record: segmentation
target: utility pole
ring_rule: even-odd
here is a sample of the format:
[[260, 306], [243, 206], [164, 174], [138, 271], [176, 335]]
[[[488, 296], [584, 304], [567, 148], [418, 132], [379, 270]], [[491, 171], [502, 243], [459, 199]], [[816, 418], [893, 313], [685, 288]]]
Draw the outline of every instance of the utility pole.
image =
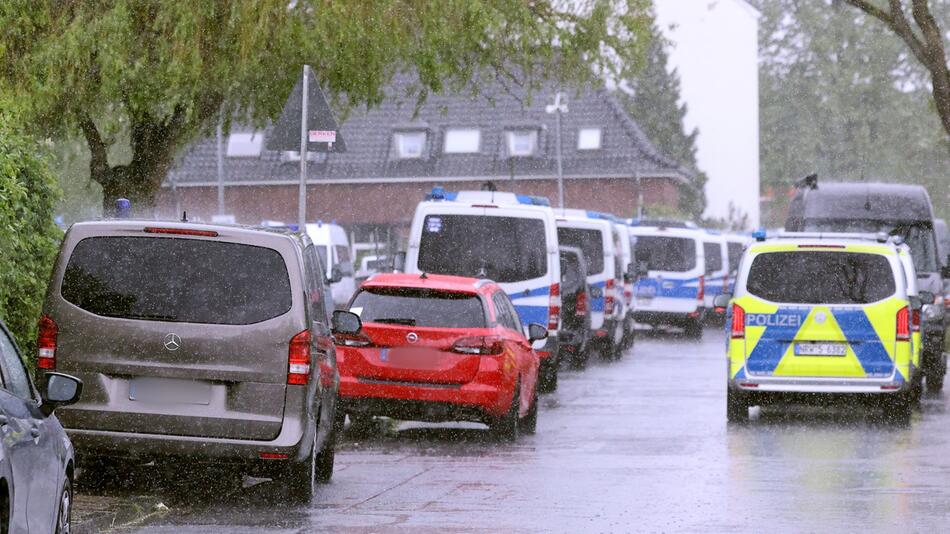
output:
[[564, 191], [562, 161], [561, 115], [568, 112], [567, 97], [564, 93], [558, 91], [554, 96], [554, 102], [546, 107], [546, 112], [549, 114], [555, 113], [556, 147], [557, 176], [558, 194], [558, 208], [564, 210]]
[[222, 217], [225, 213], [224, 188], [224, 161], [223, 146], [222, 119], [219, 119], [216, 130], [217, 158], [217, 197], [218, 207], [217, 214]]
[[298, 209], [298, 231], [305, 231], [306, 227], [306, 189], [308, 169], [308, 159], [307, 155], [308, 143], [308, 71], [309, 67], [305, 64], [303, 68], [302, 93], [301, 127], [300, 142], [300, 175]]

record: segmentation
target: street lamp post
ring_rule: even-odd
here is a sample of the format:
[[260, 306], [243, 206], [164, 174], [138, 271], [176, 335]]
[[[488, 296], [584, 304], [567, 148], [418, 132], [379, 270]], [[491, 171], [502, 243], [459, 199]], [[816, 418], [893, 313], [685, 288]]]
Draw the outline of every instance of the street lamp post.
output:
[[564, 206], [564, 191], [562, 162], [561, 115], [568, 112], [567, 97], [563, 92], [558, 91], [554, 96], [554, 102], [546, 107], [547, 114], [555, 114], [556, 155], [558, 194], [558, 207], [563, 210]]

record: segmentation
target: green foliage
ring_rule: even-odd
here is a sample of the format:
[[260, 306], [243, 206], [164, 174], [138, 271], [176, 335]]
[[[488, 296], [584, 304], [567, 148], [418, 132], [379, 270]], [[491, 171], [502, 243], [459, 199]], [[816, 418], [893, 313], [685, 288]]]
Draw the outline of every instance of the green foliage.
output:
[[0, 316], [8, 325], [21, 347], [31, 356], [34, 352], [37, 321], [40, 315], [52, 264], [54, 260], [62, 233], [53, 221], [53, 211], [59, 195], [56, 179], [48, 168], [44, 147], [15, 128], [11, 112], [0, 113], [0, 245]]
[[[650, 0], [554, 0], [533, 2], [481, 0], [211, 0], [202, 2], [119, 0], [80, 2], [8, 0], [0, 3], [0, 85], [29, 104], [28, 118], [44, 136], [83, 133], [91, 151], [91, 177], [102, 185], [105, 194], [151, 199], [180, 148], [201, 133], [209, 133], [220, 117], [248, 116], [259, 123], [276, 118], [303, 65], [309, 63], [325, 88], [351, 106], [380, 103], [386, 82], [401, 69], [418, 75], [418, 95], [465, 87], [485, 76], [499, 77], [530, 85], [549, 75], [571, 82], [586, 82], [601, 76], [624, 78], [638, 66], [649, 39]], [[132, 158], [123, 168], [105, 160], [108, 147], [128, 139]]]
[[695, 173], [693, 184], [696, 194], [683, 194], [678, 209], [697, 219], [705, 209], [704, 187], [708, 176], [698, 171], [696, 158], [698, 129], [686, 134], [684, 120], [687, 110], [686, 104], [680, 104], [680, 82], [678, 72], [670, 69], [668, 64], [667, 43], [655, 26], [643, 69], [622, 84], [621, 99], [626, 109], [661, 153]]
[[[816, 171], [822, 180], [871, 180], [917, 183], [927, 186], [939, 216], [949, 217], [950, 144], [934, 111], [926, 72], [907, 51], [906, 45], [877, 21], [838, 1], [761, 0], [760, 40], [761, 170], [763, 194], [775, 196], [770, 206], [763, 206], [763, 221], [770, 226], [783, 223], [788, 188], [794, 180]], [[950, 1], [930, 2], [937, 18], [950, 23]]]

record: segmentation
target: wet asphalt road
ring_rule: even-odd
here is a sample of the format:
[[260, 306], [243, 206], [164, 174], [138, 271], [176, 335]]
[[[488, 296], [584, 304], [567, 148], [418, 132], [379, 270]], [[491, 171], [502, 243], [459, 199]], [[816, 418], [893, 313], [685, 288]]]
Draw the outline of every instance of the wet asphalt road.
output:
[[707, 330], [702, 344], [662, 335], [642, 337], [620, 362], [594, 362], [584, 371], [564, 372], [559, 391], [543, 398], [537, 436], [522, 436], [516, 444], [492, 443], [478, 425], [379, 424], [355, 435], [350, 431], [339, 449], [333, 483], [321, 488], [312, 506], [283, 506], [279, 490], [269, 482], [256, 483], [223, 473], [191, 472], [160, 475], [128, 473], [129, 484], [120, 491], [158, 493], [174, 511], [136, 530], [140, 532], [385, 532], [389, 531], [584, 532], [865, 531], [944, 532], [950, 525], [950, 419], [943, 396], [926, 398], [909, 427], [881, 425], [877, 412], [861, 408], [754, 410], [751, 424], [730, 427], [725, 421], [723, 340], [720, 331]]

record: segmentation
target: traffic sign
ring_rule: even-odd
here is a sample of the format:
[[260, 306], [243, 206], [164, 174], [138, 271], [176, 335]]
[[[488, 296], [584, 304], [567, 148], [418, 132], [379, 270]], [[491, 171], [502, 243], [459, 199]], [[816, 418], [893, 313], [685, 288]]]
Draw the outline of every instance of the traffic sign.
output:
[[[307, 78], [307, 125], [308, 137], [307, 150], [319, 152], [345, 152], [346, 148], [337, 123], [325, 96], [311, 69], [305, 69]], [[303, 102], [303, 76], [298, 79], [293, 90], [288, 97], [280, 117], [266, 141], [267, 150], [299, 152], [301, 148], [301, 121]]]

